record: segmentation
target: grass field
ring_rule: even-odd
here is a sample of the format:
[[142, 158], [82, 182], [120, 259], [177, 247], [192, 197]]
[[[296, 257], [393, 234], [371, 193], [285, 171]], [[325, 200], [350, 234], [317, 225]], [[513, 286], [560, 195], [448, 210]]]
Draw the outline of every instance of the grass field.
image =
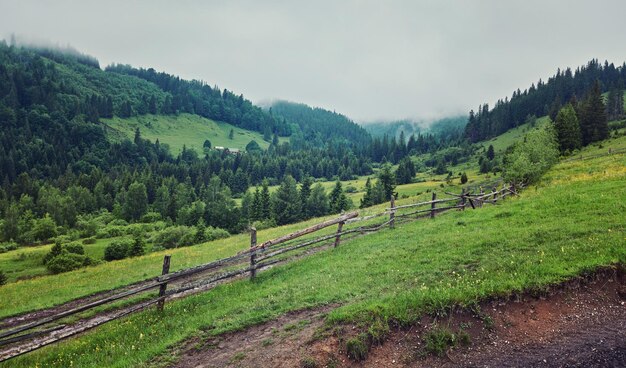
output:
[[[526, 123], [521, 125], [506, 132], [498, 136], [488, 140], [477, 143], [486, 148], [490, 145], [493, 145], [495, 152], [503, 152], [507, 148], [523, 137], [527, 132], [531, 129], [530, 124]], [[548, 116], [544, 116], [537, 119], [535, 127], [539, 127], [549, 122], [550, 121]]]
[[[43, 259], [50, 250], [52, 244], [38, 246], [22, 247], [10, 252], [0, 254], [0, 270], [3, 270], [8, 278], [8, 283], [40, 276], [49, 275], [48, 271], [43, 263]], [[105, 247], [111, 242], [119, 238], [111, 238], [107, 239], [97, 239], [94, 244], [83, 245], [86, 255], [95, 260], [103, 260]]]
[[[192, 148], [201, 155], [203, 151], [203, 142], [208, 139], [213, 147], [218, 146], [229, 148], [237, 148], [243, 150], [250, 141], [254, 140], [265, 150], [270, 144], [264, 141], [262, 134], [238, 128], [226, 123], [218, 122], [195, 115], [189, 114], [181, 114], [179, 115], [145, 115], [122, 119], [118, 117], [110, 119], [102, 119], [108, 126], [132, 140], [134, 136], [136, 128], [139, 128], [143, 138], [148, 139], [153, 142], [157, 139], [162, 143], [168, 144], [172, 153], [176, 155], [181, 152], [184, 144], [188, 148]], [[231, 128], [235, 132], [232, 140], [228, 138]]]
[[[80, 336], [5, 363], [2, 367], [67, 366], [94, 367], [98, 366], [121, 367], [141, 365], [159, 355], [162, 363], [173, 358], [166, 353], [169, 346], [196, 334], [217, 334], [238, 329], [270, 319], [290, 311], [335, 303], [342, 305], [327, 316], [330, 323], [353, 321], [367, 322], [376, 317], [394, 320], [401, 324], [413, 323], [421, 314], [455, 304], [468, 305], [486, 297], [547, 286], [601, 266], [626, 262], [626, 222], [623, 215], [626, 211], [626, 157], [622, 154], [587, 160], [564, 162], [554, 167], [539, 185], [526, 189], [520, 197], [477, 211], [450, 212], [432, 221], [418, 221], [343, 243], [340, 247], [259, 274], [256, 283], [245, 280], [222, 285], [210, 291], [167, 304], [163, 314], [150, 310], [113, 322]], [[140, 273], [157, 274], [162, 254], [152, 255], [47, 278], [47, 282], [39, 285], [12, 284], [0, 289], [1, 313], [31, 308], [35, 305], [23, 294], [34, 288], [45, 290], [51, 284], [79, 286], [83, 278], [110, 286], [123, 283]], [[184, 263], [197, 263], [228, 254], [247, 246], [247, 237], [242, 235], [205, 245], [175, 250], [172, 258], [176, 269]], [[585, 148], [583, 153], [588, 155], [626, 146], [626, 136], [595, 147]], [[306, 224], [298, 224], [259, 233], [263, 239], [301, 227]], [[30, 307], [22, 307], [4, 300], [18, 297]]]

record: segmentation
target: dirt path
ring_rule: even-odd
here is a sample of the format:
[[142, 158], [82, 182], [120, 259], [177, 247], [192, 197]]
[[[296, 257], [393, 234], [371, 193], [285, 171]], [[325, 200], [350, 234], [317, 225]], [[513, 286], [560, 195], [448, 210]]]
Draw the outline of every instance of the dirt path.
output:
[[[175, 367], [436, 367], [626, 367], [626, 277], [623, 272], [605, 271], [597, 274], [593, 279], [571, 282], [552, 290], [549, 296], [540, 297], [524, 296], [514, 301], [496, 301], [481, 303], [481, 312], [457, 311], [444, 318], [425, 317], [410, 329], [394, 330], [382, 346], [373, 346], [366, 361], [357, 363], [348, 359], [341, 339], [355, 334], [354, 326], [342, 326], [343, 332], [319, 339], [316, 334], [323, 325], [323, 317], [332, 307], [303, 311], [282, 316], [276, 320], [238, 332], [217, 337], [197, 338], [184, 344], [171, 353], [180, 355]], [[451, 348], [441, 358], [424, 352], [424, 335], [435, 326], [455, 332], [464, 331], [471, 337], [471, 345]]]

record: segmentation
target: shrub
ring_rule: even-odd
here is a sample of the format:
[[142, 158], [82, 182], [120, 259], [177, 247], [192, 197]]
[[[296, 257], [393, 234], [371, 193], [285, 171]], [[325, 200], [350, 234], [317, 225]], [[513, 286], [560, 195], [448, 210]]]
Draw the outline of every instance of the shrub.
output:
[[528, 133], [523, 141], [517, 142], [510, 153], [505, 156], [504, 161], [503, 177], [507, 182], [518, 183], [532, 183], [537, 181], [558, 159], [559, 151], [554, 130], [549, 127], [539, 129], [535, 129]]
[[357, 362], [365, 360], [367, 357], [369, 348], [366, 342], [367, 336], [361, 333], [359, 336], [349, 339], [346, 344], [346, 350], [349, 358]]
[[195, 232], [193, 227], [183, 226], [174, 226], [162, 230], [155, 234], [153, 238], [153, 243], [158, 246], [161, 246], [168, 249], [192, 245], [194, 242], [194, 238]]
[[147, 212], [146, 214], [141, 217], [140, 221], [143, 223], [153, 223], [158, 221], [161, 220], [161, 216], [160, 213], [156, 212]]
[[209, 226], [205, 231], [205, 237], [206, 241], [210, 241], [229, 237], [231, 234], [227, 231], [223, 229], [219, 228], [215, 228], [211, 226]]
[[32, 234], [35, 240], [41, 241], [45, 241], [56, 236], [57, 234], [57, 228], [56, 224], [47, 212], [44, 217], [33, 221]]
[[4, 244], [0, 246], [0, 253], [4, 253], [10, 251], [18, 249], [18, 247], [17, 243], [11, 242], [7, 243], [4, 243]]
[[84, 249], [82, 245], [83, 244], [75, 243], [68, 243], [70, 244], [66, 244], [62, 247], [70, 253], [79, 254], [84, 255], [85, 253]]
[[91, 264], [92, 262], [91, 258], [87, 256], [79, 254], [63, 251], [62, 253], [50, 259], [47, 263], [47, 267], [49, 271], [55, 274], [71, 271]]
[[256, 221], [253, 223], [253, 227], [257, 229], [257, 231], [275, 227], [277, 226], [275, 219], [265, 219], [267, 220], [260, 221]]
[[124, 226], [128, 225], [128, 222], [122, 219], [115, 219], [111, 221], [106, 225], [113, 226]]
[[106, 261], [120, 260], [125, 258], [129, 256], [131, 248], [133, 245], [133, 240], [125, 238], [123, 239], [116, 240], [112, 242], [105, 248], [104, 257]]
[[96, 237], [90, 237], [82, 240], [82, 243], [85, 245], [91, 244], [95, 244], [97, 241]]
[[0, 271], [0, 286], [4, 285], [6, 284], [8, 279], [6, 275], [5, 275], [3, 271]]
[[134, 238], [132, 246], [130, 247], [129, 254], [131, 256], [139, 256], [144, 254], [144, 242], [143, 237], [140, 233], [134, 237]]
[[90, 237], [96, 235], [98, 227], [98, 223], [93, 219], [88, 219], [82, 216], [78, 216], [76, 227], [78, 228], [81, 237]]

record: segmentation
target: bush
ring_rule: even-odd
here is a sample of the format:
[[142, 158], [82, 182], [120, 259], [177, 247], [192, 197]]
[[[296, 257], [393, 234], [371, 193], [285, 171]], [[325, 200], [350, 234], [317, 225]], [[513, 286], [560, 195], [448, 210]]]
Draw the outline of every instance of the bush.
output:
[[84, 255], [85, 253], [84, 249], [82, 245], [83, 244], [75, 243], [68, 243], [70, 244], [66, 244], [62, 247], [70, 253], [79, 254]]
[[139, 234], [134, 237], [132, 246], [130, 247], [129, 254], [131, 256], [138, 256], [143, 255], [145, 251], [144, 249], [144, 245], [143, 236]]
[[523, 141], [517, 142], [510, 153], [505, 156], [504, 161], [503, 177], [507, 182], [516, 183], [532, 183], [537, 181], [551, 166], [557, 162], [559, 154], [558, 144], [554, 130], [549, 127], [541, 129], [535, 129], [528, 133]]
[[147, 213], [141, 217], [140, 221], [143, 223], [153, 223], [158, 221], [161, 220], [161, 216], [160, 213], [156, 212], [149, 212]]
[[3, 271], [0, 271], [0, 286], [4, 285], [6, 284], [8, 279], [6, 275], [5, 275]]
[[205, 231], [205, 237], [206, 241], [210, 241], [229, 237], [231, 234], [227, 231], [223, 229], [219, 228], [215, 228], [211, 226], [209, 226]]
[[76, 227], [78, 228], [81, 237], [91, 237], [97, 234], [98, 224], [95, 219], [88, 219], [82, 216], [78, 216]]
[[43, 218], [34, 220], [33, 223], [32, 234], [35, 240], [40, 241], [45, 241], [56, 236], [57, 236], [57, 228], [56, 224], [47, 212]]
[[104, 257], [106, 261], [120, 260], [129, 257], [131, 248], [133, 245], [133, 240], [125, 238], [123, 239], [116, 240], [112, 242], [105, 248]]
[[0, 253], [4, 253], [10, 251], [18, 249], [18, 244], [13, 242], [8, 242], [10, 243], [5, 243], [1, 245], [0, 246]]
[[175, 248], [179, 247], [192, 245], [194, 243], [194, 239], [195, 231], [193, 227], [183, 226], [174, 226], [162, 230], [155, 234], [153, 238], [153, 243], [158, 246], [161, 246], [167, 249]]
[[82, 243], [85, 245], [91, 244], [95, 244], [97, 241], [98, 240], [94, 237], [90, 237], [82, 240]]
[[127, 226], [128, 224], [128, 222], [122, 219], [115, 219], [111, 221], [106, 225], [113, 226]]
[[273, 219], [265, 219], [267, 220], [259, 221], [255, 221], [252, 226], [258, 230], [262, 230], [275, 227], [277, 226], [276, 221]]
[[90, 257], [84, 255], [62, 251], [62, 253], [50, 259], [47, 263], [47, 267], [49, 271], [55, 274], [71, 271], [82, 267], [90, 265], [92, 261]]

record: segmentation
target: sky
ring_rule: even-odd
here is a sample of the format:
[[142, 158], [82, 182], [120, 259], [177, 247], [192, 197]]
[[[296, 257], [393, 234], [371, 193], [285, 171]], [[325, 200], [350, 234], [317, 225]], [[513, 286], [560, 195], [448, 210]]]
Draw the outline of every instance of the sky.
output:
[[473, 1], [357, 1], [353, 0], [277, 1], [112, 1], [59, 1], [0, 0], [0, 38], [9, 39], [12, 33], [19, 40], [71, 46], [98, 59], [102, 68], [111, 63], [130, 64], [137, 67], [150, 67], [189, 79], [196, 79], [242, 94], [257, 104], [279, 99], [303, 103], [343, 113], [358, 122], [404, 119], [427, 120], [466, 113], [486, 102], [492, 104], [518, 88], [523, 90], [541, 78], [545, 80], [560, 68], [581, 66], [593, 58], [621, 65], [626, 59], [626, 29], [623, 25], [626, 4], [624, 0], [512, 1], [493, 0]]

